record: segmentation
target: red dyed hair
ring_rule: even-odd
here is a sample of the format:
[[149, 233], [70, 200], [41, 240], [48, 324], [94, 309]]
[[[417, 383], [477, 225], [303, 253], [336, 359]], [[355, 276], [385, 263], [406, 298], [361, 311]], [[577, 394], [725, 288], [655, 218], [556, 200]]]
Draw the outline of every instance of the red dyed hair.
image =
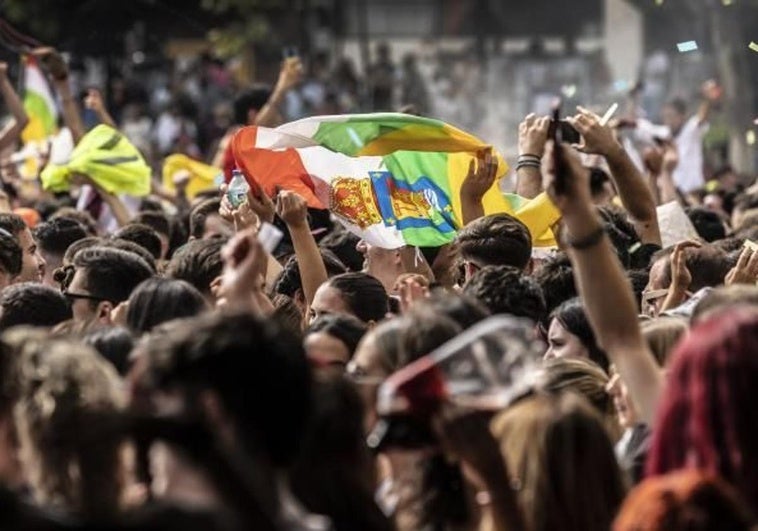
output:
[[630, 493], [623, 505], [613, 525], [613, 531], [738, 531], [751, 529], [753, 518], [735, 490], [720, 479], [698, 471], [682, 471], [666, 475], [648, 479]]
[[699, 469], [723, 478], [737, 488], [755, 510], [758, 506], [758, 311], [745, 308], [720, 314], [694, 328], [675, 350], [670, 367], [667, 384], [662, 397], [647, 464], [647, 475], [658, 475], [685, 468]]

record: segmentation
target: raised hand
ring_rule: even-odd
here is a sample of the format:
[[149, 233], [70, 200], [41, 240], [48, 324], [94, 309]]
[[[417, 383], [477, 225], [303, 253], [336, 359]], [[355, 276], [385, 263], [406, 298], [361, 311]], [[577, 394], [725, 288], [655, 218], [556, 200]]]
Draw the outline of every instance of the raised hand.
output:
[[87, 96], [85, 97], [84, 102], [85, 107], [94, 111], [97, 112], [103, 111], [105, 107], [103, 101], [101, 93], [98, 89], [94, 88], [90, 88], [87, 92]]
[[60, 81], [66, 80], [68, 77], [68, 67], [60, 53], [55, 48], [49, 47], [40, 47], [31, 51], [32, 55], [40, 59], [55, 80]]
[[533, 113], [526, 116], [519, 126], [519, 132], [518, 147], [520, 155], [528, 154], [540, 157], [543, 155], [550, 122], [550, 117], [538, 117]]
[[291, 89], [301, 82], [303, 75], [303, 65], [300, 57], [289, 57], [284, 60], [281, 68], [278, 80], [276, 85], [275, 90], [284, 92]]
[[498, 167], [497, 160], [492, 154], [492, 149], [488, 148], [479, 152], [476, 159], [470, 161], [468, 172], [461, 186], [461, 195], [464, 199], [468, 199], [475, 202], [480, 202], [485, 193], [491, 188], [495, 181]]
[[278, 195], [276, 206], [276, 214], [292, 229], [307, 227], [308, 223], [307, 219], [308, 215], [307, 208], [307, 204], [301, 196], [294, 192], [283, 190]]
[[582, 107], [577, 107], [579, 113], [573, 117], [566, 118], [569, 122], [580, 134], [582, 138], [582, 144], [573, 146], [580, 151], [591, 154], [597, 154], [605, 156], [611, 154], [614, 150], [621, 149], [621, 145], [616, 139], [614, 135], [613, 130], [610, 126], [602, 125], [599, 117], [594, 113]]
[[758, 281], [758, 251], [748, 246], [746, 246], [741, 253], [736, 266], [729, 271], [725, 278], [725, 285], [744, 284], [748, 284], [755, 285]]

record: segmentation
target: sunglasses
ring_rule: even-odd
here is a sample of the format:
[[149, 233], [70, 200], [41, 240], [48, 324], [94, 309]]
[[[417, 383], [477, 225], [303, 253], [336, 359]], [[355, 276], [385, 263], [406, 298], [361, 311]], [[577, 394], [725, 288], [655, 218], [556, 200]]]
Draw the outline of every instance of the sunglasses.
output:
[[93, 301], [100, 302], [108, 300], [109, 299], [89, 294], [77, 293], [71, 292], [67, 290], [62, 290], [62, 295], [71, 303], [77, 300], [89, 300]]

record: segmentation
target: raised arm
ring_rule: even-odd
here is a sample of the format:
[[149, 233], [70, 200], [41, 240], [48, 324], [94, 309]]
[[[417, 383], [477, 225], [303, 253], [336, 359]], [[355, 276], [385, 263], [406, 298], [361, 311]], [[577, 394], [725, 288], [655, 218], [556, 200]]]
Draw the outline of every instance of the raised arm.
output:
[[7, 76], [8, 65], [4, 62], [0, 62], [0, 92], [6, 105], [13, 116], [13, 118], [0, 133], [0, 150], [2, 150], [16, 141], [22, 131], [27, 125], [29, 120], [21, 101], [11, 84]]
[[605, 351], [629, 389], [643, 421], [652, 422], [662, 383], [661, 375], [642, 337], [637, 320], [637, 307], [631, 287], [605, 233], [600, 219], [591, 202], [588, 171], [584, 168], [576, 155], [565, 145], [559, 147], [559, 159], [565, 186], [561, 193], [556, 192], [555, 181], [555, 165], [550, 163], [553, 159], [553, 145], [550, 141], [545, 155], [549, 158], [549, 193], [553, 201], [563, 214], [566, 245], [574, 270], [579, 292], [583, 300], [587, 314], [600, 346]]
[[316, 291], [320, 285], [328, 280], [326, 268], [317, 244], [310, 230], [307, 219], [307, 204], [298, 194], [288, 191], [281, 191], [277, 203], [277, 214], [287, 225], [292, 241], [299, 267], [304, 297], [308, 306], [312, 303]]
[[101, 94], [99, 90], [94, 88], [88, 90], [88, 93], [85, 99], [85, 106], [89, 109], [95, 112], [100, 122], [116, 129], [117, 127], [115, 121], [109, 113], [105, 105]]
[[702, 99], [696, 114], [699, 126], [705, 124], [708, 119], [714, 103], [720, 99], [722, 94], [722, 90], [715, 80], [711, 79], [704, 83], [701, 88]]
[[644, 177], [639, 171], [623, 147], [616, 139], [611, 128], [605, 125], [601, 125], [599, 118], [593, 113], [580, 107], [577, 115], [569, 119], [582, 136], [583, 143], [577, 148], [584, 152], [603, 155], [608, 163], [612, 178], [615, 184], [624, 207], [629, 214], [642, 243], [648, 243], [661, 244], [661, 239], [656, 210], [656, 200]]
[[61, 100], [64, 121], [66, 125], [70, 130], [75, 144], [77, 144], [86, 132], [81, 118], [79, 106], [73, 96], [69, 82], [68, 73], [68, 67], [59, 52], [52, 48], [48, 47], [34, 49], [32, 53], [42, 61], [51, 75], [53, 84]]
[[477, 154], [477, 159], [470, 162], [468, 172], [461, 186], [460, 195], [462, 211], [462, 222], [464, 226], [485, 215], [482, 203], [482, 199], [485, 194], [492, 186], [495, 181], [497, 170], [497, 161], [492, 156], [492, 150], [488, 149]]
[[255, 121], [255, 125], [270, 127], [277, 127], [280, 114], [279, 108], [287, 93], [301, 81], [303, 73], [303, 66], [299, 57], [291, 57], [284, 60], [277, 83], [270, 97], [264, 106], [257, 115]]
[[537, 117], [533, 114], [529, 114], [519, 126], [519, 157], [516, 167], [517, 180], [516, 187], [516, 193], [523, 197], [531, 199], [540, 194], [543, 190], [542, 177], [540, 163], [543, 153], [550, 121], [549, 117]]

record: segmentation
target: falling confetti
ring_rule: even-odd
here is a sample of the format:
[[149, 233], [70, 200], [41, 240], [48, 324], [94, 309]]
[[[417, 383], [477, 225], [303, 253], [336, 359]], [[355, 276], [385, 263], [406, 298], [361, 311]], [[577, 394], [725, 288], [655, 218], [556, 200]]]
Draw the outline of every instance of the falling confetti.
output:
[[664, 0], [655, 0], [655, 4], [659, 6], [662, 5]]
[[751, 41], [748, 47], [753, 51], [758, 52], [758, 44], [753, 41]]
[[686, 41], [677, 44], [678, 51], [683, 53], [685, 52], [689, 52], [697, 50], [698, 48], [696, 41]]
[[733, 0], [722, 0], [722, 4], [725, 6], [729, 6], [733, 4]]
[[748, 130], [746, 134], [746, 143], [751, 146], [755, 144], [756, 142], [756, 135], [755, 131], [751, 130]]

